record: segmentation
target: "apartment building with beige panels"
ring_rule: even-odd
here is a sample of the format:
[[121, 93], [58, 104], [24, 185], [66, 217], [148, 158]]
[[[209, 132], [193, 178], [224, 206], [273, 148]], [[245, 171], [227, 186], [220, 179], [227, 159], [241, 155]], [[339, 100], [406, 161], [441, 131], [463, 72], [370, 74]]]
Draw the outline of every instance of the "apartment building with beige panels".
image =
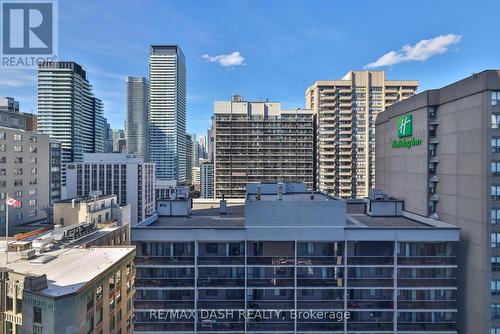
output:
[[264, 101], [245, 101], [241, 96], [236, 96], [230, 101], [215, 101], [214, 106], [214, 113], [212, 119], [212, 125], [215, 151], [214, 168], [214, 198], [244, 198], [246, 184], [250, 182], [305, 182], [308, 188], [312, 189], [314, 185], [314, 115], [312, 110], [304, 109], [282, 109], [281, 103]]
[[350, 71], [341, 80], [323, 80], [317, 81], [306, 89], [305, 96], [307, 109], [312, 109], [316, 116], [316, 188], [342, 198], [353, 198], [366, 197], [370, 188], [374, 187], [375, 181], [375, 121], [376, 115], [390, 105], [414, 95], [419, 82], [415, 80], [387, 80], [384, 71]]

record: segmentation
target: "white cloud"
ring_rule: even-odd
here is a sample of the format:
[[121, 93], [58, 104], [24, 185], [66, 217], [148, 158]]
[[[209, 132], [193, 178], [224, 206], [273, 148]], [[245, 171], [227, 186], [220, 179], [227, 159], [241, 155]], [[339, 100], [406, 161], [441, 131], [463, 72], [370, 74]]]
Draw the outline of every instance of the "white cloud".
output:
[[413, 45], [407, 44], [397, 51], [391, 51], [383, 55], [377, 60], [365, 66], [367, 68], [372, 68], [395, 65], [402, 62], [417, 61], [425, 61], [435, 55], [442, 54], [448, 51], [448, 48], [452, 45], [459, 43], [462, 37], [461, 35], [449, 34], [437, 36], [431, 39], [422, 40]]
[[244, 60], [245, 62], [245, 58], [237, 51], [236, 51], [229, 54], [224, 54], [213, 56], [208, 55], [210, 54], [206, 54], [202, 55], [202, 58], [206, 60], [208, 62], [216, 62], [220, 64], [221, 66], [228, 67], [245, 65]]

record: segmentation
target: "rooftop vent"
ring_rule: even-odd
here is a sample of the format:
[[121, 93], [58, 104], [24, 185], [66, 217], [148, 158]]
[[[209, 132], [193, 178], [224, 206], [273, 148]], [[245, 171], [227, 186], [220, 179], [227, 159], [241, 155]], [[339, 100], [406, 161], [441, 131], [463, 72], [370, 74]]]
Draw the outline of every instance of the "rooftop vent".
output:
[[227, 203], [225, 199], [223, 198], [224, 199], [220, 200], [219, 213], [221, 215], [225, 215], [227, 212]]

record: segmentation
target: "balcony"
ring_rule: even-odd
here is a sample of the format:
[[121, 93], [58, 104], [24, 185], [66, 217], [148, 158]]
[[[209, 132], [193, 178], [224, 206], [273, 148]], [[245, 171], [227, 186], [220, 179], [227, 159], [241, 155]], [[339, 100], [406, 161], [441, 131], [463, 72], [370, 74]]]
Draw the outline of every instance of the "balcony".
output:
[[348, 303], [348, 308], [357, 309], [392, 309], [393, 307], [393, 301], [391, 300], [349, 300]]
[[392, 287], [394, 284], [394, 280], [391, 278], [377, 278], [373, 277], [375, 278], [348, 278], [347, 281], [348, 286], [351, 287]]
[[398, 278], [398, 287], [456, 287], [457, 285], [455, 278]]
[[400, 300], [397, 304], [399, 309], [453, 309], [453, 310], [457, 308], [456, 301], [454, 300], [406, 300], [402, 301]]
[[344, 285], [344, 280], [341, 278], [298, 278], [297, 281], [297, 286], [302, 287], [343, 287]]
[[411, 322], [411, 323], [398, 322], [398, 331], [457, 331], [455, 322], [427, 322], [415, 323]]
[[343, 263], [343, 257], [341, 256], [301, 256], [297, 258], [297, 265], [342, 265]]
[[135, 281], [135, 287], [194, 287], [194, 278], [141, 278], [137, 277]]
[[247, 283], [248, 287], [294, 287], [294, 279], [292, 278], [285, 279], [281, 278], [248, 278]]
[[151, 265], [194, 265], [194, 257], [192, 256], [136, 256], [135, 261], [135, 265], [146, 265], [144, 266]]
[[199, 256], [197, 260], [198, 260], [198, 265], [244, 265], [245, 263], [245, 258], [241, 256]]
[[399, 266], [400, 265], [456, 265], [456, 256], [414, 256], [402, 257], [398, 256], [397, 261]]
[[347, 260], [349, 266], [350, 265], [393, 265], [394, 261], [394, 257], [392, 256], [349, 256]]
[[391, 322], [362, 322], [348, 321], [347, 326], [348, 324], [348, 331], [363, 331], [373, 333], [371, 332], [387, 331], [391, 331], [392, 333], [393, 327], [393, 323]]
[[256, 256], [254, 257], [248, 257], [247, 260], [248, 265], [294, 265], [294, 257], [290, 256]]
[[199, 278], [198, 281], [198, 286], [201, 287], [244, 287], [245, 283], [243, 282], [245, 282], [243, 278], [216, 278], [208, 277], [206, 278]]

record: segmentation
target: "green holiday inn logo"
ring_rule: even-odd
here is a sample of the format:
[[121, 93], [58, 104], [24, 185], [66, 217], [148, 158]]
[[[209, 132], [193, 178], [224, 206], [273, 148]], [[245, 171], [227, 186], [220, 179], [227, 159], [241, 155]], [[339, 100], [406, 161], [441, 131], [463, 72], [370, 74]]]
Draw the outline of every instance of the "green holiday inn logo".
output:
[[411, 114], [405, 115], [398, 118], [397, 125], [397, 131], [398, 139], [392, 140], [392, 148], [395, 149], [400, 148], [404, 148], [409, 149], [415, 146], [419, 146], [422, 144], [422, 140], [419, 138], [415, 138], [407, 139], [407, 137], [412, 137], [413, 131], [413, 118]]
[[413, 126], [412, 115], [404, 115], [406, 116], [401, 116], [398, 120], [398, 138], [402, 138], [412, 136], [412, 130]]

